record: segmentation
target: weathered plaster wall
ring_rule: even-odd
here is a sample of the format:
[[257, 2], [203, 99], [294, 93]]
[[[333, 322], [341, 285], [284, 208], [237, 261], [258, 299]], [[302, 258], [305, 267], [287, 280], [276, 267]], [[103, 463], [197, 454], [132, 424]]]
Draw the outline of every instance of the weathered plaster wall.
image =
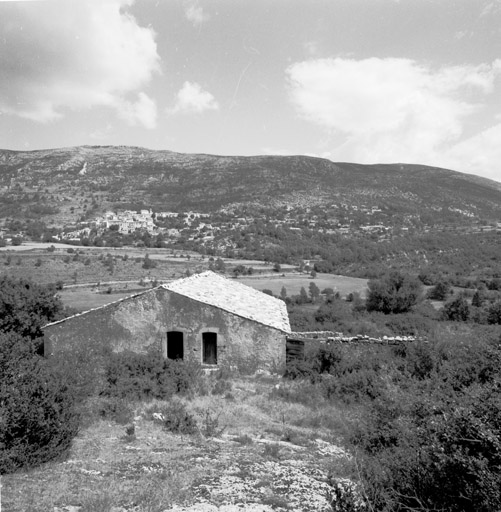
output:
[[173, 292], [160, 288], [84, 314], [45, 328], [46, 354], [54, 353], [77, 344], [100, 350], [122, 351], [127, 350], [143, 353], [149, 350], [154, 350], [161, 354], [166, 354], [167, 331], [182, 331], [184, 335], [184, 356], [186, 360], [202, 361], [202, 332], [216, 332], [217, 338], [218, 366], [238, 366], [243, 371], [253, 371], [259, 368], [275, 369], [285, 366], [285, 334], [277, 330], [243, 318], [214, 307], [203, 304]]

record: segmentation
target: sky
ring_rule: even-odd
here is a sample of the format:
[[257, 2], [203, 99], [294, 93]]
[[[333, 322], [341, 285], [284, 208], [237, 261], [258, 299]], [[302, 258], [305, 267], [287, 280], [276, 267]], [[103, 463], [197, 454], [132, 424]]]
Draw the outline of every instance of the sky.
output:
[[191, 153], [230, 155], [308, 155], [326, 158], [336, 162], [424, 164], [452, 169], [501, 181], [501, 0], [52, 0], [0, 1], [0, 149], [29, 150], [82, 145], [129, 145]]

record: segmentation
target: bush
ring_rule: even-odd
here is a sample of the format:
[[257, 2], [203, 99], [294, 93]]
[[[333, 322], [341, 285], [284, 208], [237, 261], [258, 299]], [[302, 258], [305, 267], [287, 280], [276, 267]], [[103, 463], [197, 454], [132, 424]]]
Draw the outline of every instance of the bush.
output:
[[0, 336], [0, 474], [8, 473], [23, 468], [29, 468], [60, 457], [65, 454], [78, 430], [79, 419], [75, 409], [74, 397], [70, 388], [59, 375], [51, 371], [46, 361], [32, 352], [30, 345], [30, 341], [14, 334]]
[[399, 375], [399, 387], [382, 388], [379, 396], [364, 411], [362, 424], [352, 430], [352, 440], [359, 455], [358, 465], [363, 486], [373, 510], [386, 512], [408, 510], [481, 511], [499, 510], [501, 505], [501, 389], [498, 384], [501, 364], [501, 347], [478, 338], [473, 341], [457, 337], [449, 342], [412, 344], [393, 349], [398, 372], [393, 368], [389, 375]]
[[48, 286], [39, 285], [25, 279], [15, 280], [3, 275], [0, 279], [0, 333], [14, 331], [22, 336], [36, 338], [42, 335], [42, 326], [51, 321], [56, 320], [63, 310], [63, 305], [59, 297], [55, 295], [54, 285]]
[[202, 376], [201, 369], [199, 365], [182, 361], [165, 360], [158, 354], [137, 354], [132, 351], [109, 355], [106, 366], [106, 384], [102, 395], [114, 397], [133, 399], [168, 399], [175, 394], [185, 394], [197, 388]]
[[192, 434], [198, 431], [197, 423], [195, 417], [188, 412], [184, 404], [178, 400], [173, 400], [166, 405], [158, 406], [156, 405], [147, 409], [147, 416], [151, 419], [159, 423], [167, 430], [174, 433], [185, 434]]
[[411, 276], [401, 274], [394, 270], [377, 280], [370, 280], [368, 283], [368, 291], [366, 305], [368, 311], [379, 311], [386, 314], [397, 313], [404, 313], [410, 310], [421, 298], [422, 286], [419, 280]]
[[379, 403], [379, 410], [373, 410], [369, 418], [367, 429], [358, 435], [356, 444], [365, 454], [359, 462], [364, 488], [374, 510], [394, 511], [407, 510], [481, 511], [485, 512], [501, 509], [501, 474], [499, 470], [501, 455], [500, 421], [501, 403], [499, 389], [492, 388], [488, 391], [474, 392], [459, 407], [457, 403], [448, 403], [443, 399], [420, 398], [404, 410], [389, 401]]
[[122, 399], [101, 397], [93, 405], [93, 414], [103, 419], [111, 420], [121, 425], [128, 425], [133, 419], [133, 411], [128, 402]]
[[435, 286], [428, 291], [427, 296], [431, 300], [444, 301], [450, 294], [452, 290], [450, 284], [446, 281], [439, 281]]
[[145, 269], [152, 269], [157, 267], [157, 263], [156, 261], [151, 259], [147, 253], [144, 258], [142, 268]]
[[451, 321], [464, 322], [468, 321], [470, 317], [470, 309], [469, 305], [467, 301], [463, 296], [459, 296], [445, 304], [441, 311], [443, 319]]

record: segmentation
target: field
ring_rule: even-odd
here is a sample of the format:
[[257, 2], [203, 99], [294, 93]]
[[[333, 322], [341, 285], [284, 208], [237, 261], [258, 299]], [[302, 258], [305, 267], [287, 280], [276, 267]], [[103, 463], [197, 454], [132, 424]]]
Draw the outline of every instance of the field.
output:
[[[197, 253], [164, 249], [160, 249], [73, 247], [62, 244], [30, 244], [17, 247], [0, 248], [0, 273], [16, 278], [26, 278], [42, 284], [59, 282], [65, 285], [60, 294], [65, 305], [83, 311], [106, 304], [135, 293], [146, 290], [154, 283], [166, 282], [184, 277], [190, 273], [208, 270], [210, 263], [209, 259]], [[224, 258], [227, 277], [233, 278], [232, 269], [239, 265], [254, 268], [254, 276], [237, 277], [238, 281], [259, 290], [269, 289], [278, 297], [284, 286], [288, 296], [299, 294], [301, 287], [307, 290], [313, 281], [320, 290], [330, 288], [344, 296], [351, 292], [359, 292], [364, 298], [368, 280], [329, 274], [319, 274], [313, 279], [306, 273], [299, 273], [290, 265], [282, 265], [281, 272], [277, 273], [272, 270], [271, 264], [254, 260], [236, 260]], [[149, 268], [145, 268], [145, 256], [155, 263]]]
[[304, 274], [294, 273], [276, 276], [271, 275], [264, 277], [247, 277], [237, 279], [242, 283], [260, 290], [267, 289], [271, 290], [274, 295], [279, 295], [283, 286], [289, 296], [299, 294], [302, 286], [307, 291], [312, 281], [321, 291], [326, 288], [331, 288], [343, 297], [352, 292], [358, 292], [364, 298], [367, 286], [367, 280], [363, 279], [329, 274], [317, 274], [314, 280]]
[[[16, 278], [28, 278], [40, 283], [47, 283], [61, 281], [65, 284], [96, 284], [100, 282], [121, 281], [159, 280], [164, 281], [182, 277], [189, 273], [207, 270], [211, 262], [209, 258], [193, 252], [164, 249], [73, 247], [62, 244], [31, 244], [17, 247], [0, 248], [0, 268], [2, 272]], [[238, 265], [252, 266], [256, 274], [271, 274], [271, 264], [253, 260], [235, 260], [223, 258], [226, 268], [227, 274], [231, 276], [231, 269]], [[284, 271], [291, 271], [293, 266], [283, 265]], [[154, 263], [145, 267], [145, 258], [150, 260]]]
[[256, 376], [232, 380], [224, 396], [202, 393], [181, 400], [197, 421], [198, 427], [193, 434], [176, 434], [167, 431], [152, 418], [151, 411], [161, 410], [166, 402], [133, 403], [134, 435], [127, 436], [124, 421], [107, 418], [93, 421], [80, 432], [73, 444], [69, 458], [65, 461], [49, 463], [35, 470], [3, 476], [2, 510], [32, 512], [76, 511], [81, 512], [188, 512], [231, 512], [238, 510], [261, 512], [293, 510], [299, 512], [328, 512], [332, 478], [350, 476], [354, 470], [352, 457], [341, 448], [339, 438], [333, 434], [344, 431], [343, 411], [327, 404], [313, 411], [304, 405], [285, 402], [273, 393], [277, 386], [294, 386], [276, 377]]
[[[314, 280], [304, 274], [288, 274], [278, 276], [270, 275], [255, 277], [238, 278], [239, 282], [260, 290], [268, 289], [278, 296], [282, 287], [286, 288], [288, 296], [299, 294], [301, 286], [308, 290], [309, 285], [312, 281], [322, 290], [328, 287], [332, 288], [343, 296], [351, 292], [358, 292], [364, 297], [367, 284], [367, 280], [327, 274], [318, 274]], [[89, 309], [101, 306], [139, 292], [147, 290], [149, 286], [139, 286], [136, 281], [125, 282], [115, 281], [101, 282], [100, 287], [92, 286], [88, 287], [78, 286], [69, 286], [60, 292], [61, 299], [65, 305], [74, 308], [79, 311], [85, 311]], [[106, 293], [109, 289], [110, 293]]]

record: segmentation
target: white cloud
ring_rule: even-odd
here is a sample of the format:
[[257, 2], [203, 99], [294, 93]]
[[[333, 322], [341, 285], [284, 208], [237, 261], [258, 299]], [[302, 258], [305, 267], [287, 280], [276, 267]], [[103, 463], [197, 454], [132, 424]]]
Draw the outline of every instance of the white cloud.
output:
[[467, 139], [456, 144], [447, 151], [439, 158], [440, 164], [444, 167], [460, 170], [464, 172], [476, 174], [501, 182], [501, 124], [497, 124]]
[[193, 25], [197, 26], [201, 25], [210, 19], [208, 14], [206, 14], [201, 6], [196, 3], [191, 3], [185, 6], [185, 16]]
[[[359, 60], [337, 58], [314, 60], [293, 64], [287, 70], [290, 99], [301, 117], [325, 128], [331, 135], [334, 158], [368, 163], [383, 162], [412, 162], [439, 165], [446, 160], [446, 153], [453, 154], [453, 148], [461, 140], [466, 122], [472, 114], [482, 112], [484, 96], [493, 91], [496, 77], [501, 73], [501, 61], [496, 61], [491, 65], [445, 67], [435, 70], [407, 59], [383, 59], [375, 58]], [[484, 145], [494, 141], [489, 137], [484, 139]]]
[[[147, 97], [141, 90], [159, 69], [159, 59], [152, 30], [138, 26], [136, 21], [126, 10], [133, 0], [52, 0], [47, 2], [13, 3], [0, 5], [0, 30], [4, 39], [0, 56], [0, 111], [41, 122], [49, 122], [64, 116], [66, 110], [80, 110], [95, 107], [109, 107], [116, 110], [122, 118], [150, 127], [154, 126], [152, 111], [154, 104], [148, 103]], [[135, 93], [136, 99], [130, 100]]]
[[177, 100], [174, 108], [169, 111], [170, 113], [185, 112], [201, 113], [207, 110], [215, 110], [219, 109], [219, 106], [213, 95], [207, 91], [204, 91], [199, 84], [186, 81], [183, 86], [179, 91], [177, 95]]
[[157, 111], [155, 102], [144, 93], [140, 92], [138, 95], [138, 99], [135, 103], [124, 101], [119, 111], [119, 116], [133, 126], [138, 124], [151, 129], [156, 128]]

